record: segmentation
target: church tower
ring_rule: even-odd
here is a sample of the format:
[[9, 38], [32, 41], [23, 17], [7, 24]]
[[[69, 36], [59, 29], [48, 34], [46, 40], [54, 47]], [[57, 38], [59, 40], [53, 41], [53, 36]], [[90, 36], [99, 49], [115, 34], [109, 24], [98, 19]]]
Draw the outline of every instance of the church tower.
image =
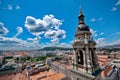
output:
[[82, 10], [80, 10], [80, 15], [78, 17], [78, 25], [75, 35], [75, 39], [72, 46], [73, 46], [74, 52], [74, 56], [72, 60], [71, 71], [72, 80], [100, 80], [100, 75], [101, 69], [99, 68], [97, 56], [95, 52], [96, 48], [95, 47], [96, 44], [94, 40], [92, 39], [91, 34], [89, 27], [89, 26], [86, 25], [84, 21], [84, 16], [82, 12]]

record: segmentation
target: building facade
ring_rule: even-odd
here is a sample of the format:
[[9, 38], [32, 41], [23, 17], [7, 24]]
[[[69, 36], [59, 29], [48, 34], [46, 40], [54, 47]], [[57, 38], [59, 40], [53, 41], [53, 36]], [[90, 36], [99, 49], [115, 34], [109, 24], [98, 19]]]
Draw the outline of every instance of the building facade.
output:
[[89, 27], [89, 26], [86, 25], [84, 21], [84, 16], [82, 12], [82, 10], [80, 10], [80, 15], [78, 17], [78, 25], [75, 35], [75, 39], [72, 46], [73, 46], [74, 52], [74, 56], [72, 60], [71, 70], [71, 74], [72, 80], [101, 80], [100, 77], [100, 75], [101, 69], [99, 68], [97, 56], [95, 53], [96, 48], [95, 47], [96, 44], [94, 40], [92, 39], [91, 34]]

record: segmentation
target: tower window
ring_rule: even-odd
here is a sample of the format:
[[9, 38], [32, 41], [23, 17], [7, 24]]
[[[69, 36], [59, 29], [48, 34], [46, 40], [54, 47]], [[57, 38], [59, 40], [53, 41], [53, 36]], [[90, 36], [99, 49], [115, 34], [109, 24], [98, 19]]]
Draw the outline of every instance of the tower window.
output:
[[77, 54], [77, 58], [78, 64], [84, 65], [83, 64], [83, 53], [80, 49]]

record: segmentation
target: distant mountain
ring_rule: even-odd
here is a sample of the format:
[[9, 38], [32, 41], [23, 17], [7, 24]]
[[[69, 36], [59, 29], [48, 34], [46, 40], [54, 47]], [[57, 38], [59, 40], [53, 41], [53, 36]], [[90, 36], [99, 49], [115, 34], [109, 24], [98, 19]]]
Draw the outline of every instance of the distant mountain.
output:
[[42, 50], [51, 51], [54, 50], [72, 50], [72, 48], [68, 48], [58, 47], [46, 47], [38, 50]]
[[105, 48], [120, 48], [120, 44], [115, 44], [117, 45], [109, 45], [102, 47]]

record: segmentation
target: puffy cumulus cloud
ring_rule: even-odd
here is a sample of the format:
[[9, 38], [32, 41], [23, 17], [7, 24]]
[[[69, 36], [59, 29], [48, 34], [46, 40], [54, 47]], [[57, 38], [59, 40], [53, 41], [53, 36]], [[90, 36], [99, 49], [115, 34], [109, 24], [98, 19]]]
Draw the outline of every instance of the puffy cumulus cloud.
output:
[[58, 38], [54, 38], [52, 39], [51, 40], [53, 46], [54, 46], [59, 43], [59, 39]]
[[25, 26], [28, 30], [29, 31], [31, 31], [29, 32], [36, 36], [40, 36], [38, 35], [42, 34], [51, 29], [57, 29], [55, 30], [60, 29], [58, 28], [62, 25], [62, 21], [55, 18], [54, 15], [45, 15], [41, 21], [41, 19], [37, 19], [31, 16], [28, 16], [26, 17]]
[[60, 39], [62, 39], [66, 38], [65, 32], [66, 33], [64, 30], [57, 30], [57, 32], [56, 37]]
[[0, 36], [4, 36], [9, 32], [7, 28], [6, 29], [4, 25], [1, 21], [0, 23]]
[[57, 31], [55, 30], [50, 30], [46, 32], [44, 36], [47, 38], [53, 38], [57, 35]]
[[16, 37], [22, 33], [23, 33], [23, 28], [19, 26], [17, 28], [18, 33], [13, 37]]
[[64, 39], [66, 37], [65, 32], [66, 31], [60, 29], [58, 30], [50, 30], [45, 33], [45, 37], [48, 38], [57, 38]]
[[98, 47], [102, 47], [107, 45], [106, 40], [105, 38], [99, 38], [96, 40], [97, 46]]
[[[43, 33], [45, 38], [49, 38], [51, 41], [51, 42], [56, 44], [59, 43], [60, 39], [64, 39], [66, 36], [66, 32], [65, 31], [60, 29], [60, 27], [62, 24], [62, 20], [57, 19], [53, 16], [55, 15], [46, 15], [42, 18], [44, 19], [37, 19], [31, 16], [28, 16], [26, 17], [25, 26], [31, 34], [37, 37], [40, 37], [41, 33], [42, 35]], [[35, 40], [33, 39], [31, 39], [31, 40]], [[30, 37], [29, 39], [30, 41]]]
[[46, 37], [44, 38], [50, 38], [52, 43], [57, 43], [55, 44], [59, 43], [59, 40], [62, 39], [66, 38], [65, 32], [66, 33], [64, 30], [58, 29], [60, 30], [50, 30], [46, 32], [44, 36]]

